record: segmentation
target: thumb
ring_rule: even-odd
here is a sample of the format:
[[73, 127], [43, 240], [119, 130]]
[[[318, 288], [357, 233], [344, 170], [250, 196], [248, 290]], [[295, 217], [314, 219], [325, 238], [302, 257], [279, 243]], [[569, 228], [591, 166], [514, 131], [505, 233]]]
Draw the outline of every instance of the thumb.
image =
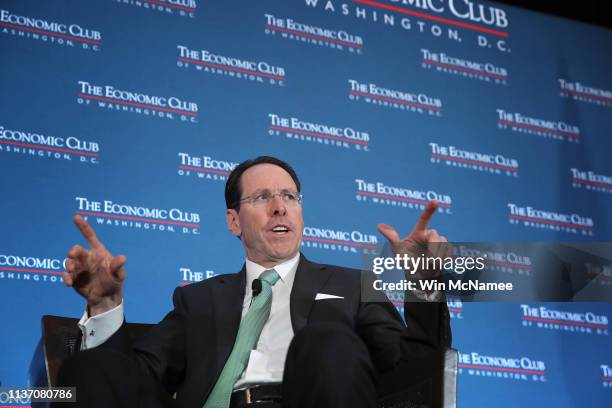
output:
[[392, 244], [398, 243], [401, 239], [400, 236], [396, 230], [391, 226], [387, 224], [378, 224], [377, 226], [377, 230]]
[[113, 257], [110, 264], [110, 269], [112, 276], [122, 282], [125, 278], [125, 273], [124, 266], [128, 257], [121, 255]]

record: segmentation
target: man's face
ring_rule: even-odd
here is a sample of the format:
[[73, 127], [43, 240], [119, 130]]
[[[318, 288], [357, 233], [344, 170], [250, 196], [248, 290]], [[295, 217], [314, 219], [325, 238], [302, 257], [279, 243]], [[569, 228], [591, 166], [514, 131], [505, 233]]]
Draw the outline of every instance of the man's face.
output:
[[[285, 203], [278, 194], [266, 204], [254, 205], [246, 201], [242, 202], [239, 211], [228, 209], [226, 215], [229, 229], [235, 235], [240, 235], [248, 259], [265, 267], [270, 268], [296, 255], [302, 239], [304, 224], [301, 203]], [[258, 164], [246, 170], [242, 175], [240, 180], [242, 192], [241, 198], [252, 197], [263, 192], [268, 192], [272, 194], [285, 192], [296, 193], [297, 188], [291, 176], [281, 167], [271, 164]]]

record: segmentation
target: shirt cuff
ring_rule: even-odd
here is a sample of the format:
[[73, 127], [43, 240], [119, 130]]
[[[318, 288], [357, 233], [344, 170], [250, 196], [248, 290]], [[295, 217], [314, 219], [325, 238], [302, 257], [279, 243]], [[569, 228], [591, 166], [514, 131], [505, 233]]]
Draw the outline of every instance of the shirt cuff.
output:
[[82, 333], [81, 350], [85, 350], [94, 348], [105, 342], [109, 338], [120, 328], [124, 320], [124, 310], [123, 299], [119, 305], [101, 314], [91, 317], [89, 317], [86, 307], [83, 315], [78, 323], [78, 326]]
[[411, 291], [416, 298], [423, 301], [432, 302], [436, 301], [438, 302], [442, 300], [443, 299], [441, 291], [437, 290], [429, 292], [422, 291], [422, 290], [415, 289]]

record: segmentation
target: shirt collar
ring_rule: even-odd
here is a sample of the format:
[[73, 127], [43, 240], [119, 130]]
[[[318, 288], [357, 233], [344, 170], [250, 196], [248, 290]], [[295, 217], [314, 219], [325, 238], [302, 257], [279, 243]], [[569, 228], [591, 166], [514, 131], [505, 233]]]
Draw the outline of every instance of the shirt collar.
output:
[[246, 280], [247, 288], [250, 288], [253, 280], [257, 279], [266, 269], [274, 269], [279, 275], [281, 280], [290, 287], [294, 278], [300, 258], [300, 253], [298, 252], [294, 257], [279, 264], [271, 268], [266, 268], [256, 263], [251, 261], [247, 258], [245, 263], [246, 265]]

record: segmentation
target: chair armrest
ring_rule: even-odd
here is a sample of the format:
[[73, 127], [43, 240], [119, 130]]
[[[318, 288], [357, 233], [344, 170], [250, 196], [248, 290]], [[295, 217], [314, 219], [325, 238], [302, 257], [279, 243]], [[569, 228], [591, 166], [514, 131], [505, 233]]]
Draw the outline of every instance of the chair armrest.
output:
[[456, 384], [458, 353], [455, 349], [446, 349], [441, 351], [434, 352], [428, 355], [405, 361], [391, 371], [381, 375], [378, 386], [378, 408], [456, 408]]

